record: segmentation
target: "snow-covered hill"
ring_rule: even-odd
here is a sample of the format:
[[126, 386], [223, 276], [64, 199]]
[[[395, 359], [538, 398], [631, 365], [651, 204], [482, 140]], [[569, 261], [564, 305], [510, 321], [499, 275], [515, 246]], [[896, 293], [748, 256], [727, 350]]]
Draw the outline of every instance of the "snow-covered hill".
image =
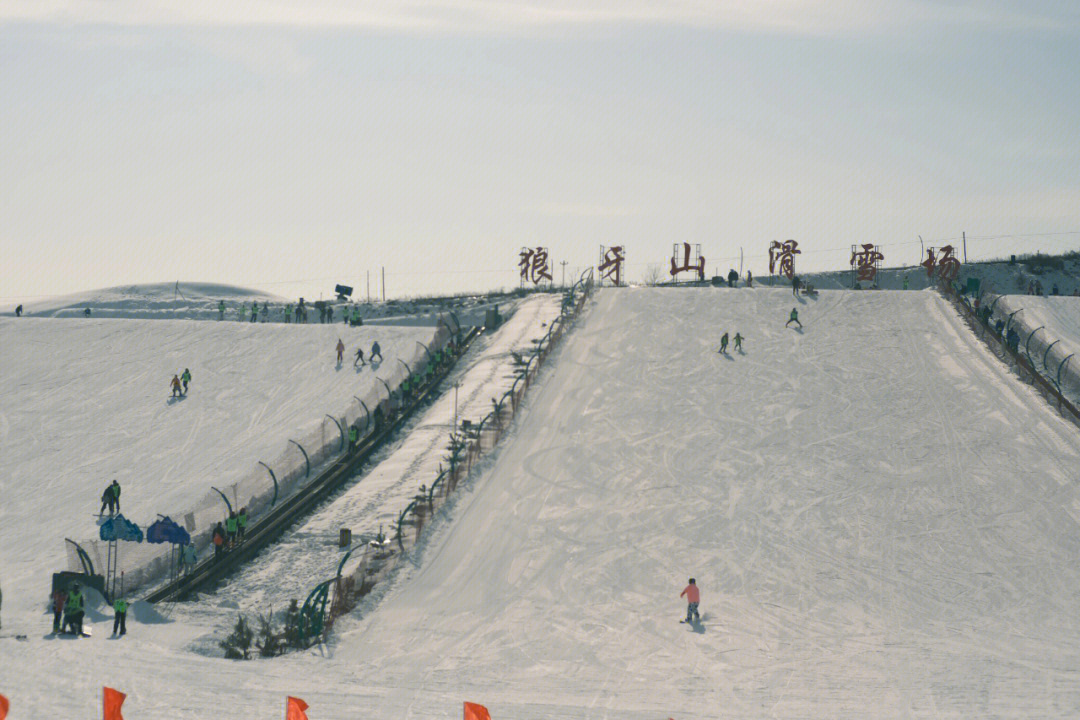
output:
[[[233, 662], [190, 653], [190, 631], [184, 624], [137, 625], [123, 641], [0, 641], [0, 688], [12, 688], [13, 717], [94, 717], [103, 684], [131, 693], [125, 708], [133, 717], [201, 718], [225, 704], [253, 717], [279, 717], [286, 693], [308, 700], [312, 719], [460, 717], [463, 699], [485, 703], [495, 718], [805, 718], [1076, 717], [1080, 712], [1080, 620], [1075, 599], [1080, 580], [1080, 489], [1075, 482], [1080, 436], [978, 341], [948, 304], [933, 293], [823, 291], [817, 299], [793, 299], [789, 290], [604, 289], [534, 383], [517, 427], [449, 505], [380, 599], [338, 622], [330, 645], [272, 661]], [[686, 605], [677, 595], [690, 575], [701, 585], [704, 628], [699, 633], [677, 622]], [[745, 353], [716, 354], [723, 331], [745, 335]], [[799, 307], [802, 331], [783, 327], [792, 305]], [[8, 514], [26, 534], [35, 519]], [[57, 506], [73, 514], [82, 504], [74, 498]]]

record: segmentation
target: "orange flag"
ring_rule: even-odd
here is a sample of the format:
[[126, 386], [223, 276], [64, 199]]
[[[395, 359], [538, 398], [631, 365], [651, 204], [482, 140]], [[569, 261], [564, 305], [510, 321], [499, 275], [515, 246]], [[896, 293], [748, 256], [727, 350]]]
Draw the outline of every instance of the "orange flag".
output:
[[464, 702], [464, 720], [491, 720], [490, 714], [486, 707], [477, 703]]
[[286, 716], [285, 720], [308, 720], [305, 710], [309, 708], [308, 704], [301, 699], [290, 696], [287, 697]]
[[127, 695], [109, 687], [103, 687], [103, 720], [123, 720], [121, 709], [123, 703]]
[[8, 699], [4, 696], [0, 694], [0, 720], [5, 720], [9, 709], [9, 703]]

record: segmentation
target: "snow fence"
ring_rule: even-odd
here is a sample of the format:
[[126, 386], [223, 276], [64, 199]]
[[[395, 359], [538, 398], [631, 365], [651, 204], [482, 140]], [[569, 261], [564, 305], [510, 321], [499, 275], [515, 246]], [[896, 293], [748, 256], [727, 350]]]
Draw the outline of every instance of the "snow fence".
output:
[[[401, 384], [417, 370], [422, 370], [435, 350], [441, 350], [460, 329], [454, 320], [440, 318], [430, 343], [426, 346], [418, 341], [410, 358], [391, 358], [385, 362], [378, 381], [363, 395], [345, 399], [339, 412], [316, 419], [284, 442], [278, 457], [258, 461], [239, 478], [222, 478], [192, 507], [175, 510], [171, 518], [189, 531], [200, 561], [210, 552], [213, 529], [218, 522], [224, 524], [229, 512], [246, 508], [250, 524], [276, 503], [304, 489], [309, 481], [316, 478], [325, 465], [343, 453], [349, 426], [357, 425], [361, 439], [373, 431], [376, 413], [386, 417], [398, 408], [401, 401]], [[173, 578], [179, 571], [178, 552], [169, 544], [117, 542], [115, 559], [109, 556], [109, 543], [97, 537], [77, 543], [67, 543], [69, 571], [80, 572], [87, 570], [78, 552], [78, 546], [86, 552], [96, 573], [118, 578], [115, 590], [128, 593], [166, 578]]]

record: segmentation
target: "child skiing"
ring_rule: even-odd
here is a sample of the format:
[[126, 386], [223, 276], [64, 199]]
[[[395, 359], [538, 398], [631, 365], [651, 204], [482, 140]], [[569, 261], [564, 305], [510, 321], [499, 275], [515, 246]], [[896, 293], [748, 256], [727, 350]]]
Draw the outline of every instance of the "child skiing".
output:
[[722, 337], [720, 342], [720, 346], [719, 353], [726, 354], [729, 337], [727, 332], [725, 332]]
[[798, 313], [797, 308], [792, 308], [789, 319], [785, 325], [786, 328], [793, 322], [799, 326], [799, 329], [802, 329], [802, 325], [798, 318]]
[[686, 597], [688, 603], [686, 619], [682, 622], [691, 623], [696, 623], [700, 621], [698, 610], [700, 599], [700, 594], [694, 578], [690, 578], [689, 583], [684, 589], [679, 597]]
[[742, 346], [743, 336], [737, 331], [733, 339], [734, 341], [734, 350], [741, 353], [742, 351]]
[[182, 394], [186, 396], [186, 393], [188, 389], [188, 385], [191, 380], [191, 375], [189, 369], [186, 368], [181, 376], [181, 380], [183, 384], [183, 392]]
[[356, 354], [354, 362], [354, 367], [362, 367], [366, 364], [364, 360], [363, 352], [362, 348], [358, 348]]
[[172, 396], [176, 397], [183, 394], [181, 386], [181, 382], [178, 376], [174, 374], [174, 376], [171, 382], [171, 386], [173, 394]]
[[337, 354], [337, 364], [340, 366], [343, 360], [344, 345], [341, 339], [339, 338], [336, 348]]

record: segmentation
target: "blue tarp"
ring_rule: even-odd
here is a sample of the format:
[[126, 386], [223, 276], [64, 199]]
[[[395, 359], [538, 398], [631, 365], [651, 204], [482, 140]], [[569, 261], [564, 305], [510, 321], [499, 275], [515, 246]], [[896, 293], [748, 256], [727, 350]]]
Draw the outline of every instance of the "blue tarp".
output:
[[186, 545], [190, 543], [191, 539], [189, 533], [169, 517], [165, 516], [150, 525], [146, 531], [146, 541], [149, 543], [168, 543], [182, 545]]
[[118, 540], [137, 542], [143, 542], [143, 532], [137, 525], [120, 514], [118, 514], [104, 522], [100, 527], [99, 533], [100, 539], [105, 541]]

